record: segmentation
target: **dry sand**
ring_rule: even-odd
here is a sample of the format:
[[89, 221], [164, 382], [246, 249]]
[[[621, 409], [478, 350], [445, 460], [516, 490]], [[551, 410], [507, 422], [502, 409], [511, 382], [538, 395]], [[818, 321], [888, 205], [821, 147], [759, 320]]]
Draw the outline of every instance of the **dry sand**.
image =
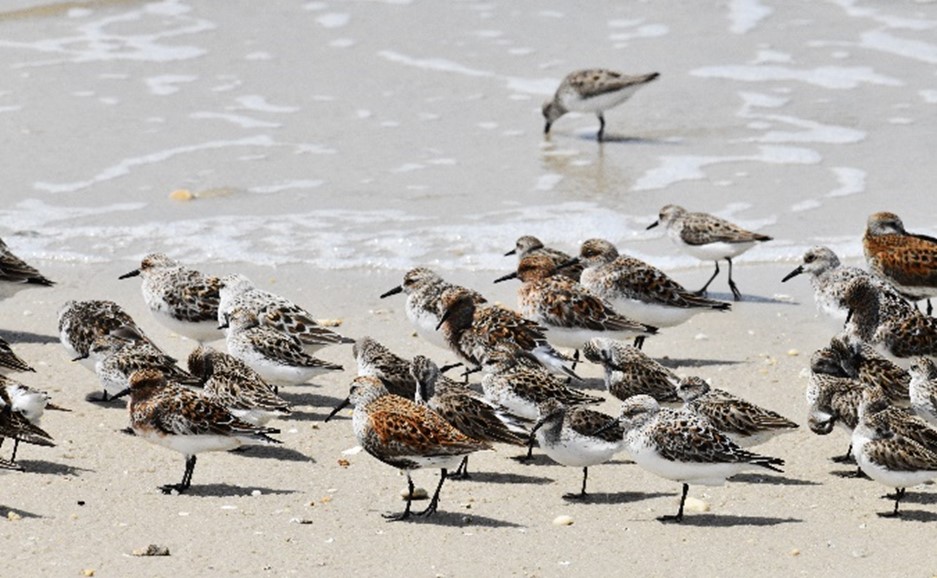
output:
[[[325, 349], [322, 356], [344, 364], [347, 370], [317, 379], [314, 385], [285, 388], [283, 394], [297, 406], [293, 419], [273, 423], [282, 428], [283, 447], [201, 455], [188, 494], [165, 496], [156, 487], [181, 479], [183, 456], [119, 432], [129, 423], [123, 404], [94, 405], [83, 398], [97, 386], [94, 374], [67, 359], [56, 335], [56, 310], [66, 299], [112, 298], [126, 308], [167, 351], [182, 359], [194, 345], [160, 327], [143, 306], [138, 280], [117, 281], [127, 265], [108, 266], [44, 267], [44, 273], [60, 282], [55, 288], [30, 290], [0, 303], [7, 339], [38, 372], [17, 376], [24, 382], [48, 391], [72, 413], [47, 413], [43, 425], [58, 442], [57, 448], [20, 447], [20, 461], [28, 472], [3, 474], [2, 529], [5, 576], [94, 576], [297, 575], [348, 575], [474, 576], [488, 574], [534, 576], [583, 575], [723, 575], [760, 574], [931, 576], [937, 571], [933, 556], [937, 495], [930, 486], [909, 490], [902, 520], [880, 519], [875, 513], [892, 507], [879, 484], [832, 475], [847, 469], [828, 460], [846, 449], [848, 441], [840, 432], [820, 438], [804, 427], [757, 449], [787, 461], [784, 475], [757, 472], [741, 475], [724, 487], [690, 487], [690, 498], [704, 502], [709, 511], [688, 510], [683, 525], [661, 524], [655, 517], [677, 510], [679, 484], [658, 478], [621, 459], [590, 469], [589, 503], [567, 503], [560, 496], [579, 487], [582, 471], [554, 464], [542, 456], [529, 466], [508, 459], [519, 451], [506, 447], [472, 457], [473, 479], [445, 483], [438, 515], [425, 520], [388, 524], [380, 514], [401, 509], [405, 477], [363, 453], [346, 457], [342, 451], [355, 446], [347, 412], [326, 425], [321, 420], [346, 393], [354, 368], [350, 347]], [[804, 376], [809, 354], [834, 334], [834, 325], [816, 316], [807, 279], [778, 282], [792, 266], [737, 267], [736, 278], [747, 299], [727, 314], [704, 314], [647, 342], [646, 351], [684, 373], [693, 373], [804, 423]], [[423, 352], [444, 363], [453, 357], [415, 337], [403, 314], [403, 297], [380, 300], [377, 295], [399, 283], [399, 275], [361, 271], [321, 274], [299, 268], [273, 270], [246, 266], [239, 269], [264, 286], [306, 304], [317, 316], [344, 319], [341, 331], [350, 336], [371, 335], [405, 356]], [[465, 273], [446, 275], [513, 306], [515, 286], [491, 285], [487, 274]], [[706, 279], [709, 267], [676, 272], [675, 277], [692, 287]], [[169, 557], [136, 557], [131, 552], [152, 544], [169, 548]], [[416, 484], [432, 491], [439, 473], [427, 470], [415, 473]], [[587, 389], [601, 390], [598, 367], [587, 366]], [[726, 297], [724, 277], [714, 283], [717, 297]], [[571, 516], [572, 526], [553, 525], [559, 515]], [[231, 272], [231, 267], [202, 268], [213, 273]], [[619, 403], [609, 401], [602, 409], [614, 413]]]

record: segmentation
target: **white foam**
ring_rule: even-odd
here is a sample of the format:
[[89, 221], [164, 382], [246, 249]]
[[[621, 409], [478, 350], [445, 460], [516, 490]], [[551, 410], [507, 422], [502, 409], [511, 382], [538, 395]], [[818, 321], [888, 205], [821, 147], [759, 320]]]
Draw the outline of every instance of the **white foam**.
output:
[[223, 120], [231, 123], [243, 128], [278, 128], [282, 126], [281, 124], [252, 118], [247, 116], [227, 113], [205, 112], [190, 113], [189, 118], [200, 120]]
[[863, 47], [931, 64], [937, 64], [937, 45], [928, 42], [899, 38], [883, 30], [873, 30], [862, 33], [861, 43]]
[[937, 89], [927, 89], [921, 90], [918, 93], [921, 97], [925, 103], [932, 104], [937, 104]]
[[542, 175], [537, 179], [537, 183], [535, 189], [539, 191], [548, 191], [553, 189], [559, 182], [563, 180], [563, 175], [554, 173], [549, 173]]
[[421, 59], [408, 56], [389, 50], [378, 51], [378, 55], [389, 61], [426, 70], [456, 73], [469, 76], [478, 77], [492, 76], [491, 72], [477, 70], [469, 68], [452, 61], [441, 58], [429, 58]]
[[730, 27], [730, 31], [735, 34], [744, 34], [754, 29], [763, 20], [773, 14], [774, 10], [764, 5], [758, 0], [730, 0], [728, 7], [729, 11]]
[[296, 180], [292, 181], [287, 181], [271, 185], [250, 187], [249, 192], [263, 194], [267, 194], [278, 193], [286, 190], [303, 189], [311, 189], [320, 187], [325, 182], [321, 180]]
[[179, 84], [192, 82], [198, 79], [198, 76], [192, 75], [162, 75], [158, 76], [145, 78], [144, 81], [152, 94], [163, 96], [173, 94], [179, 91]]
[[838, 197], [854, 195], [865, 192], [866, 171], [852, 167], [834, 167], [832, 170], [840, 186], [827, 194], [827, 197]]
[[336, 28], [340, 28], [346, 26], [350, 20], [351, 15], [347, 13], [327, 13], [316, 18], [316, 22], [322, 27], [331, 29]]
[[244, 95], [235, 99], [241, 108], [254, 111], [272, 113], [291, 113], [301, 111], [300, 107], [280, 105], [275, 105], [268, 103], [264, 97], [260, 95]]
[[691, 75], [706, 78], [718, 78], [749, 82], [796, 81], [831, 89], [853, 89], [864, 83], [887, 86], [904, 86], [903, 82], [893, 77], [885, 76], [874, 72], [872, 68], [860, 66], [853, 67], [823, 66], [811, 69], [798, 69], [786, 66], [774, 65], [730, 65], [701, 67], [691, 71]]

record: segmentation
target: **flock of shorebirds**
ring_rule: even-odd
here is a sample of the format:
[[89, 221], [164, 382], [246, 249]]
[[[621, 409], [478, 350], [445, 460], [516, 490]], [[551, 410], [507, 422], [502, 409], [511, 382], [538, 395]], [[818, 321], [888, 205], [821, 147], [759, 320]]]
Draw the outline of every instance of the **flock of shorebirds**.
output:
[[[780, 472], [784, 461], [745, 449], [797, 428], [797, 423], [692, 376], [680, 377], [640, 351], [644, 340], [701, 312], [730, 310], [731, 303], [705, 297], [723, 259], [728, 263], [728, 284], [736, 302], [742, 295], [732, 277], [732, 259], [769, 238], [711, 215], [668, 204], [649, 228], [660, 225], [684, 252], [715, 263], [715, 273], [699, 291], [690, 291], [655, 266], [621, 253], [606, 239], [586, 239], [575, 257], [549, 248], [532, 236], [520, 237], [509, 254], [518, 256], [517, 270], [495, 281], [520, 280], [517, 311], [491, 304], [477, 291], [449, 283], [422, 266], [406, 272], [402, 283], [380, 297], [406, 294], [406, 315], [422, 338], [455, 354], [460, 362], [441, 368], [425, 356], [400, 357], [370, 337], [352, 340], [317, 322], [307, 310], [285, 298], [257, 288], [243, 275], [209, 276], [156, 252], [146, 256], [138, 268], [120, 278], [141, 277], [143, 298], [157, 321], [199, 343], [182, 369], [114, 302], [101, 300], [65, 302], [59, 313], [59, 339], [70, 355], [95, 371], [102, 388], [89, 401], [108, 401], [129, 395], [130, 430], [141, 439], [176, 450], [186, 456], [182, 482], [161, 487], [165, 493], [182, 493], [190, 487], [198, 453], [231, 450], [246, 444], [278, 444], [270, 420], [289, 418], [290, 404], [279, 395], [279, 387], [303, 384], [324, 372], [344, 369], [314, 356], [321, 347], [351, 343], [358, 368], [347, 398], [327, 418], [353, 405], [352, 430], [364, 452], [406, 473], [409, 487], [405, 510], [387, 517], [396, 520], [435, 513], [444, 481], [468, 475], [468, 455], [501, 444], [541, 448], [553, 461], [583, 469], [581, 490], [565, 495], [569, 499], [587, 499], [588, 469], [623, 451], [641, 468], [683, 485], [678, 513], [661, 519], [682, 520], [689, 484], [720, 485], [742, 470], [757, 468]], [[807, 397], [810, 430], [825, 435], [839, 424], [851, 435], [845, 459], [855, 459], [859, 473], [895, 489], [893, 516], [907, 488], [937, 477], [937, 321], [931, 315], [930, 298], [937, 296], [937, 239], [908, 233], [896, 215], [878, 212], [870, 216], [863, 242], [870, 271], [842, 266], [831, 249], [815, 246], [783, 281], [809, 274], [819, 310], [842, 323], [842, 331], [812, 357]], [[47, 395], [6, 377], [9, 372], [33, 371], [5, 342], [1, 342], [0, 437], [51, 446], [54, 439], [38, 425], [44, 409], [55, 409]], [[543, 109], [547, 130], [567, 110], [595, 111], [605, 132], [603, 113], [658, 75], [628, 77], [600, 69], [571, 73]], [[618, 417], [588, 408], [603, 399], [576, 388], [580, 351], [588, 361], [602, 365], [607, 392], [623, 402]], [[0, 244], [0, 280], [7, 287], [49, 286], [51, 282]], [[439, 467], [442, 475], [425, 511], [411, 512], [414, 489], [411, 470]], [[445, 374], [457, 365], [465, 366], [464, 379], [449, 379]], [[225, 337], [226, 353], [204, 345]], [[0, 461], [0, 467], [16, 470], [15, 450], [11, 459]], [[912, 303], [928, 298], [926, 315]], [[908, 370], [892, 361], [913, 358]], [[481, 383], [469, 383], [474, 372], [481, 372]], [[575, 349], [572, 358], [555, 347]]]

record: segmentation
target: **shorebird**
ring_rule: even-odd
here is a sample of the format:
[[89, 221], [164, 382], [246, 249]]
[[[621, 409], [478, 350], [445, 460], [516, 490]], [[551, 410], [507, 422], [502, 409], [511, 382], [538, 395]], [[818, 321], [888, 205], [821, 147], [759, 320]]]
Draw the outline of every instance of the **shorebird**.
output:
[[448, 290], [454, 288], [464, 290], [470, 294], [474, 303], [478, 305], [486, 302], [485, 298], [475, 291], [447, 282], [434, 272], [424, 267], [418, 267], [408, 271], [404, 276], [402, 284], [387, 291], [380, 296], [381, 299], [401, 293], [406, 295], [405, 313], [408, 319], [414, 326], [418, 334], [429, 342], [443, 349], [448, 349], [449, 345], [441, 332], [437, 331], [444, 310], [441, 303], [442, 296]]
[[547, 399], [538, 406], [540, 417], [532, 429], [531, 436], [535, 436], [542, 450], [553, 460], [565, 466], [581, 467], [583, 472], [582, 486], [579, 493], [566, 493], [563, 497], [570, 500], [585, 500], [589, 498], [586, 491], [589, 467], [606, 462], [623, 449], [624, 444], [623, 431], [615, 418], [606, 414], [580, 406], [567, 407], [555, 399]]
[[201, 343], [214, 341], [222, 337], [218, 327], [218, 308], [220, 297], [220, 279], [187, 267], [161, 253], [152, 253], [144, 257], [139, 268], [122, 275], [118, 279], [141, 276], [143, 297], [154, 318], [172, 331]]
[[44, 276], [36, 269], [12, 253], [4, 241], [0, 238], [0, 294], [8, 297], [25, 288], [40, 286], [53, 286], [55, 283]]
[[327, 371], [342, 370], [342, 366], [314, 357], [307, 353], [298, 338], [261, 324], [252, 312], [242, 309], [235, 309], [227, 318], [227, 324], [222, 326], [226, 332], [226, 342], [229, 353], [247, 364], [265, 380], [280, 385], [292, 385], [304, 383], [313, 377]]
[[[53, 446], [52, 437], [43, 430], [39, 428], [42, 417], [46, 409], [67, 412], [71, 410], [51, 403], [49, 394], [0, 375], [0, 411], [8, 411], [18, 415], [30, 424], [33, 428], [21, 427], [24, 436], [13, 436], [15, 441], [13, 451], [9, 462], [15, 462], [20, 440], [37, 445]], [[43, 439], [49, 443], [43, 443]]]
[[732, 258], [742, 254], [752, 248], [756, 243], [773, 240], [769, 236], [748, 231], [730, 222], [707, 213], [697, 212], [689, 213], [682, 207], [670, 204], [663, 207], [660, 211], [658, 220], [646, 228], [650, 229], [660, 225], [665, 227], [668, 235], [683, 251], [701, 260], [712, 260], [715, 264], [714, 274], [697, 293], [703, 295], [719, 273], [719, 260], [724, 259], [728, 262], [728, 278], [729, 286], [736, 301], [741, 300], [741, 294], [732, 278]]
[[682, 378], [676, 392], [685, 403], [684, 410], [703, 418], [741, 447], [749, 447], [763, 443], [780, 434], [790, 432], [799, 427], [796, 423], [772, 411], [752, 403], [721, 389], [711, 388], [707, 382], [696, 376]]
[[635, 463], [644, 469], [661, 477], [682, 483], [682, 492], [679, 510], [675, 516], [663, 516], [658, 520], [679, 522], [683, 520], [684, 506], [690, 483], [715, 486], [722, 486], [728, 478], [747, 469], [759, 467], [778, 472], [785, 463], [782, 459], [759, 455], [741, 448], [704, 420], [693, 415], [661, 407], [652, 397], [639, 394], [622, 403], [620, 418], [621, 425], [625, 433], [625, 445]]
[[428, 407], [398, 396], [389, 394], [377, 378], [369, 376], [358, 376], [352, 383], [349, 396], [333, 413], [350, 403], [355, 406], [352, 421], [354, 433], [358, 442], [366, 452], [382, 462], [404, 471], [407, 477], [408, 491], [405, 510], [401, 514], [383, 516], [392, 521], [405, 520], [411, 516], [411, 505], [414, 489], [410, 472], [425, 467], [437, 467], [441, 469], [440, 479], [429, 505], [424, 511], [414, 515], [429, 516], [436, 512], [441, 488], [447, 477], [448, 470], [457, 467], [464, 457], [477, 451], [492, 449], [489, 444], [464, 435]]
[[[642, 323], [660, 328], [679, 325], [698, 313], [706, 311], [725, 311], [731, 308], [731, 304], [710, 299], [691, 293], [661, 270], [639, 259], [620, 254], [612, 243], [603, 239], [593, 238], [582, 243], [579, 256], [571, 262], [582, 264], [584, 268], [580, 281], [583, 286], [611, 304], [618, 313]], [[640, 348], [644, 336], [637, 336], [635, 345]]]
[[89, 355], [91, 345], [98, 338], [107, 336], [113, 331], [125, 328], [151, 343], [134, 319], [113, 301], [104, 300], [75, 301], [70, 299], [58, 310], [58, 326], [60, 341], [68, 354], [73, 360], [77, 360], [94, 372], [94, 361]]
[[844, 303], [845, 289], [849, 282], [858, 277], [870, 277], [869, 273], [856, 267], [847, 267], [842, 265], [837, 255], [829, 247], [815, 246], [808, 250], [802, 257], [802, 263], [783, 278], [781, 282], [786, 282], [795, 277], [802, 274], [809, 275], [810, 282], [814, 290], [814, 296], [817, 309], [821, 312], [840, 323], [844, 322], [848, 314], [848, 308]]
[[930, 299], [937, 296], [937, 239], [925, 235], [909, 233], [898, 216], [888, 212], [877, 212], [869, 216], [863, 242], [864, 254], [872, 272], [890, 284], [901, 294], [912, 301], [927, 299], [927, 314], [931, 316], [933, 309]]
[[8, 342], [0, 337], [0, 374], [6, 375], [12, 372], [36, 372], [33, 368], [15, 353]]
[[911, 406], [915, 413], [937, 427], [937, 366], [932, 359], [921, 357], [914, 360], [910, 366], [910, 378], [909, 391]]
[[[581, 264], [571, 263], [573, 258], [567, 253], [545, 246], [537, 237], [526, 235], [518, 238], [515, 245], [515, 248], [505, 253], [505, 256], [517, 255], [518, 261], [531, 254], [540, 255], [544, 255], [550, 258], [558, 268], [558, 273], [574, 280], [579, 281], [583, 268]], [[564, 267], [560, 268], [561, 265], [565, 265]]]
[[183, 493], [190, 487], [198, 453], [209, 451], [229, 451], [247, 444], [253, 445], [258, 444], [268, 445], [281, 443], [268, 435], [279, 433], [276, 429], [252, 425], [236, 418], [223, 406], [204, 397], [192, 390], [166, 381], [165, 377], [157, 370], [147, 369], [133, 374], [130, 381], [131, 399], [129, 406], [131, 428], [137, 436], [151, 443], [185, 454], [185, 470], [181, 483], [161, 486], [163, 493]]
[[15, 464], [16, 450], [20, 441], [36, 445], [51, 447], [55, 445], [51, 436], [37, 425], [33, 423], [18, 409], [14, 407], [14, 400], [8, 385], [0, 386], [0, 445], [4, 439], [9, 438], [14, 439], [15, 445], [12, 457], [8, 460], [0, 458], [0, 467], [22, 470], [21, 466]]
[[674, 372], [649, 357], [637, 348], [623, 341], [600, 337], [596, 337], [587, 342], [582, 349], [586, 359], [603, 366], [605, 370], [604, 379], [605, 386], [614, 397], [623, 401], [635, 395], [645, 394], [653, 397], [661, 404], [680, 402], [676, 389], [680, 379]]
[[639, 75], [626, 75], [606, 69], [588, 69], [571, 72], [563, 79], [552, 99], [543, 104], [542, 111], [545, 121], [544, 134], [549, 134], [552, 124], [569, 111], [595, 113], [600, 123], [596, 139], [601, 143], [604, 138], [605, 121], [604, 112], [625, 102], [641, 87], [659, 77], [657, 72]]
[[523, 316], [547, 328], [549, 337], [554, 344], [579, 350], [585, 342], [594, 337], [626, 338], [657, 334], [657, 328], [628, 318], [618, 313], [606, 302], [575, 281], [556, 275], [556, 267], [548, 257], [532, 255], [521, 260], [515, 273], [500, 277], [496, 282], [517, 278], [523, 282], [518, 291], [518, 302], [520, 311]]
[[319, 324], [308, 311], [284, 297], [256, 288], [248, 278], [242, 275], [230, 275], [221, 278], [220, 297], [218, 309], [218, 323], [223, 326], [226, 317], [236, 309], [244, 309], [255, 315], [260, 323], [297, 338], [309, 354], [313, 353], [325, 346], [336, 344], [352, 344], [354, 340], [343, 336], [336, 332]]

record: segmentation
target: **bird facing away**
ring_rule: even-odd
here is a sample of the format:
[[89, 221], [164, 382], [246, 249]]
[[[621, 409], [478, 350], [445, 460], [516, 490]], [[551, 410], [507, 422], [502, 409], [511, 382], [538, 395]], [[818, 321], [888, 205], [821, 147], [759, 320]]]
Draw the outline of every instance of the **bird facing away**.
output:
[[407, 477], [408, 489], [406, 508], [402, 513], [384, 516], [392, 521], [403, 520], [411, 517], [411, 505], [414, 488], [410, 472], [425, 467], [441, 468], [440, 480], [428, 507], [416, 516], [430, 516], [437, 510], [441, 488], [447, 476], [447, 471], [458, 466], [462, 458], [477, 451], [492, 449], [489, 444], [464, 435], [428, 407], [398, 396], [389, 394], [377, 378], [369, 376], [359, 376], [353, 380], [347, 402], [354, 406], [352, 422], [354, 433], [358, 442], [367, 453], [384, 463], [404, 471]]
[[678, 376], [672, 371], [646, 355], [639, 349], [623, 341], [601, 337], [596, 337], [587, 342], [583, 348], [583, 353], [588, 360], [603, 366], [605, 370], [604, 380], [607, 390], [616, 398], [623, 401], [634, 395], [646, 394], [653, 397], [661, 404], [672, 404], [680, 401], [676, 389], [680, 381]]
[[163, 493], [183, 493], [190, 487], [198, 453], [209, 451], [229, 451], [247, 444], [271, 445], [281, 443], [267, 434], [280, 433], [275, 429], [253, 425], [238, 419], [220, 404], [205, 398], [197, 392], [166, 381], [162, 373], [156, 370], [146, 369], [133, 374], [130, 379], [131, 401], [129, 408], [131, 427], [135, 434], [146, 441], [182, 453], [185, 457], [185, 470], [181, 483], [161, 486]]
[[683, 487], [679, 509], [675, 516], [662, 516], [661, 521], [682, 521], [685, 502], [690, 483], [696, 484], [722, 486], [727, 478], [747, 469], [759, 467], [779, 472], [784, 463], [782, 459], [758, 455], [741, 448], [713, 427], [706, 421], [694, 415], [660, 407], [652, 397], [639, 394], [622, 403], [620, 421], [625, 434], [626, 447], [635, 463], [644, 469], [661, 477], [682, 483]]
[[226, 316], [238, 308], [246, 309], [255, 315], [261, 323], [281, 332], [297, 337], [308, 353], [312, 353], [325, 346], [336, 344], [350, 344], [355, 341], [343, 336], [332, 330], [319, 324], [308, 311], [284, 297], [256, 288], [248, 278], [242, 275], [230, 275], [221, 278], [220, 298], [218, 310], [218, 324], [224, 325]]
[[542, 113], [545, 119], [544, 134], [549, 134], [552, 124], [569, 111], [595, 113], [600, 123], [596, 139], [601, 143], [604, 139], [605, 120], [604, 112], [625, 102], [641, 87], [654, 80], [660, 75], [656, 72], [639, 75], [628, 75], [605, 69], [586, 69], [572, 72], [563, 79], [551, 100], [545, 102], [542, 107]]
[[703, 295], [719, 273], [719, 260], [725, 259], [729, 265], [728, 282], [734, 298], [738, 302], [741, 298], [741, 294], [732, 278], [732, 258], [746, 252], [758, 243], [773, 240], [769, 236], [748, 231], [732, 223], [708, 213], [697, 212], [689, 213], [682, 207], [673, 204], [664, 206], [660, 211], [658, 220], [646, 228], [650, 229], [660, 225], [665, 227], [668, 237], [685, 252], [701, 260], [712, 260], [715, 264], [715, 271], [708, 281], [697, 293]]
[[122, 275], [120, 280], [141, 275], [143, 297], [154, 318], [172, 331], [201, 343], [220, 339], [222, 335], [218, 328], [218, 312], [221, 282], [218, 277], [206, 275], [194, 269], [186, 267], [162, 253], [152, 253], [144, 257], [139, 268]]
[[877, 276], [893, 286], [900, 294], [913, 301], [927, 299], [927, 314], [931, 315], [933, 310], [930, 299], [937, 296], [937, 239], [925, 235], [909, 233], [898, 216], [888, 212], [876, 212], [868, 218], [866, 231], [863, 240], [864, 253], [871, 271]]

